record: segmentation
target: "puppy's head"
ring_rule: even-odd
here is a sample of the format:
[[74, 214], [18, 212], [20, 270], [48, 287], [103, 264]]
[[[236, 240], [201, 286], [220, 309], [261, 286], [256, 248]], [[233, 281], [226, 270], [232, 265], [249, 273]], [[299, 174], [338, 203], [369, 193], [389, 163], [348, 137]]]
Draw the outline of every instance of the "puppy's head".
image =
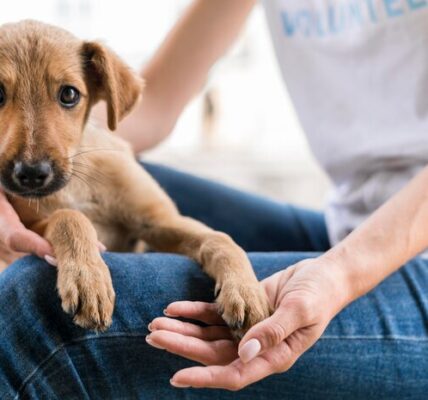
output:
[[92, 106], [101, 99], [107, 101], [108, 125], [111, 130], [115, 129], [117, 124], [132, 108], [140, 96], [142, 86], [141, 82], [115, 54], [97, 42], [83, 42], [64, 30], [34, 21], [25, 21], [14, 24], [0, 26], [0, 184], [7, 191], [24, 197], [39, 197], [48, 195], [62, 188], [72, 175], [73, 157], [81, 141], [83, 130]]

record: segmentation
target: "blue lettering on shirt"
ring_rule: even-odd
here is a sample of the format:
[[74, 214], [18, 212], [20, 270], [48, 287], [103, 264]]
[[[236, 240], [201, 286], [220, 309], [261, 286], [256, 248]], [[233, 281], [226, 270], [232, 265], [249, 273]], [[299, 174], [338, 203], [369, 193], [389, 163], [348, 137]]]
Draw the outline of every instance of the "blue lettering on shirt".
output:
[[420, 9], [418, 8], [423, 8], [427, 7], [428, 3], [427, 0], [408, 0], [408, 4], [410, 9], [415, 10]]
[[281, 20], [284, 34], [289, 37], [297, 36], [310, 37], [324, 37], [330, 35], [336, 35], [357, 27], [362, 27], [369, 24], [376, 24], [385, 19], [395, 19], [408, 13], [418, 11], [424, 9], [428, 9], [428, 0], [383, 0], [376, 2], [376, 0], [342, 0], [344, 1], [328, 2], [325, 9], [307, 8], [299, 8], [293, 11], [285, 10], [281, 11]]
[[404, 14], [404, 10], [401, 8], [400, 7], [399, 0], [384, 0], [385, 6], [385, 8], [389, 17], [391, 17], [400, 16]]

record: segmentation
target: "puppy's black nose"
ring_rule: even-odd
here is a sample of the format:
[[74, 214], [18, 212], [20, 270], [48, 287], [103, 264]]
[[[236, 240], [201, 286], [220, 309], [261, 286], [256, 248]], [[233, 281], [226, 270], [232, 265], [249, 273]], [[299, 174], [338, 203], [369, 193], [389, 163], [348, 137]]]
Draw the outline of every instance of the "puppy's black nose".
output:
[[53, 173], [52, 165], [48, 161], [43, 161], [32, 164], [27, 163], [19, 161], [20, 162], [15, 162], [13, 170], [13, 179], [21, 188], [26, 189], [34, 190], [35, 189], [40, 189], [47, 185], [48, 182], [52, 179]]

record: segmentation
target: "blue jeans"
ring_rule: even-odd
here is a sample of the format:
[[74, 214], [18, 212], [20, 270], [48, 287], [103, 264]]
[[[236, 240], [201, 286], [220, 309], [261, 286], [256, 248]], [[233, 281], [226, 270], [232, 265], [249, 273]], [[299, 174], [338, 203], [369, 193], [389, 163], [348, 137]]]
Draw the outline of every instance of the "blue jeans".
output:
[[[110, 268], [117, 297], [113, 324], [107, 332], [98, 334], [78, 328], [61, 309], [55, 286], [57, 272], [40, 259], [27, 257], [15, 263], [0, 275], [0, 399], [212, 399], [424, 399], [428, 398], [428, 261], [416, 258], [404, 266], [370, 293], [351, 304], [333, 320], [318, 343], [302, 356], [290, 371], [270, 377], [237, 393], [218, 390], [177, 389], [170, 386], [169, 379], [175, 371], [195, 363], [148, 346], [145, 341], [148, 322], [160, 315], [168, 303], [181, 299], [213, 301], [213, 282], [203, 274], [195, 263], [183, 256], [164, 254], [118, 254], [106, 253], [105, 259]], [[247, 251], [259, 278], [264, 278], [302, 259], [315, 256], [329, 248], [323, 214], [277, 203], [162, 167], [149, 165], [147, 168], [175, 200], [182, 213], [203, 221], [214, 228], [227, 232]]]

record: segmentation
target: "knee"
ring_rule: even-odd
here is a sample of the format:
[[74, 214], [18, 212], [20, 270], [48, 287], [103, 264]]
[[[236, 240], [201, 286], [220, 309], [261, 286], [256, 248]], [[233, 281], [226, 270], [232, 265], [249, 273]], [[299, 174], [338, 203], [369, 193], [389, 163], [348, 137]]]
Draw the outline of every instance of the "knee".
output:
[[169, 302], [179, 300], [212, 300], [213, 282], [201, 270], [198, 264], [186, 257], [174, 254], [157, 253], [127, 254], [107, 253], [103, 257], [110, 269], [116, 294], [116, 304], [118, 309], [135, 304], [149, 308], [162, 310]]

